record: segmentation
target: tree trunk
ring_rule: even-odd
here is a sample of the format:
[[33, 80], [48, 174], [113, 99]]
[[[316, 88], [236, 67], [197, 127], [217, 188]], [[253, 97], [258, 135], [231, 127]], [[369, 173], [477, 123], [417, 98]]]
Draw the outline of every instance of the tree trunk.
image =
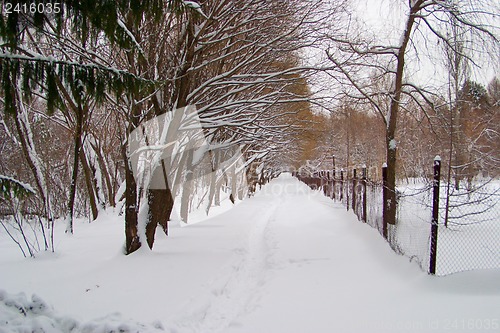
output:
[[210, 160], [211, 166], [211, 170], [209, 188], [209, 192], [207, 205], [205, 210], [206, 210], [207, 215], [215, 199], [215, 205], [218, 206], [220, 205], [220, 196], [219, 198], [220, 189], [217, 180], [217, 168], [219, 164], [219, 160], [220, 152], [216, 152], [215, 154], [211, 151], [209, 151]]
[[84, 173], [88, 196], [89, 196], [89, 201], [93, 220], [96, 220], [98, 216], [97, 199], [96, 186], [95, 188], [94, 183], [92, 180], [92, 172], [89, 165], [87, 158], [82, 147], [79, 155], [81, 164], [82, 164], [82, 169]]
[[21, 144], [22, 150], [29, 167], [32, 172], [39, 195], [43, 203], [45, 212], [45, 216], [48, 222], [52, 220], [52, 216], [49, 203], [50, 198], [46, 188], [46, 181], [43, 170], [41, 168], [41, 162], [35, 149], [34, 142], [32, 141], [31, 130], [26, 112], [21, 100], [17, 98], [16, 113], [14, 120], [16, 128]]
[[455, 132], [450, 135], [454, 136], [455, 147], [454, 151], [455, 155], [455, 162], [454, 160], [455, 168], [455, 175], [454, 179], [455, 183], [455, 189], [458, 191], [460, 188], [460, 184], [464, 177], [464, 165], [466, 164], [464, 154], [465, 147], [464, 147], [462, 135], [461, 107], [457, 106], [455, 109], [456, 113], [455, 114], [453, 128]]
[[391, 99], [389, 113], [386, 122], [386, 145], [387, 167], [387, 196], [384, 203], [387, 214], [387, 224], [396, 224], [397, 203], [396, 190], [396, 176], [397, 146], [395, 138], [397, 122], [402, 95], [405, 60], [405, 55], [407, 47], [411, 37], [413, 26], [421, 5], [421, 1], [417, 1], [411, 9], [406, 23], [405, 30], [403, 34], [397, 56], [397, 64], [394, 83], [393, 95]]
[[[224, 181], [225, 178], [228, 179], [224, 171], [224, 177], [222, 177], [222, 175], [218, 178], [220, 178], [216, 183], [215, 187], [215, 192], [214, 205], [216, 206], [220, 206], [220, 194], [222, 189], [222, 185]], [[215, 173], [214, 177], [217, 178], [217, 176]]]
[[396, 225], [397, 204], [396, 189], [396, 150], [395, 141], [388, 132], [387, 139], [387, 171], [386, 196], [384, 200], [385, 210], [386, 214], [385, 216], [387, 225], [388, 224]]
[[153, 188], [147, 189], [148, 211], [146, 226], [146, 235], [148, 244], [151, 250], [154, 243], [156, 227], [160, 225], [167, 236], [168, 236], [168, 221], [170, 220], [170, 216], [173, 209], [174, 200], [171, 187], [168, 180], [165, 162], [162, 160], [159, 167], [156, 168], [153, 175], [152, 174], [151, 182], [164, 182], [161, 184], [154, 184]]
[[237, 188], [237, 182], [236, 165], [232, 165], [234, 166], [231, 166], [231, 175], [230, 179], [231, 185], [231, 190], [230, 199], [233, 204], [234, 204], [237, 197], [238, 197]]
[[164, 196], [161, 200], [163, 201], [163, 205], [165, 206], [165, 211], [161, 218], [160, 218], [158, 223], [159, 223], [162, 228], [162, 229], [167, 236], [168, 236], [168, 222], [170, 219], [171, 213], [173, 209], [174, 201], [174, 200], [171, 189], [168, 186], [166, 191], [164, 191]]
[[[146, 233], [148, 245], [152, 249], [154, 242], [155, 231], [158, 224], [162, 226], [163, 231], [168, 235], [168, 222], [173, 209], [174, 199], [171, 187], [175, 184], [169, 184], [167, 176], [169, 171], [163, 160], [160, 165], [155, 172], [161, 172], [165, 187], [160, 189], [147, 189], [147, 194], [149, 207], [148, 216], [146, 223]], [[187, 51], [186, 58], [183, 65], [177, 74], [177, 79], [174, 83], [174, 92], [177, 108], [181, 108], [187, 106], [187, 97], [190, 90], [191, 78], [188, 71], [192, 64], [194, 55], [194, 29], [193, 22], [189, 21], [188, 26], [185, 33], [187, 38], [184, 40], [189, 46]], [[156, 96], [153, 96], [154, 106], [156, 110], [156, 117], [162, 114], [167, 110], [162, 110], [159, 106]], [[160, 179], [153, 176], [152, 178]], [[183, 165], [181, 162], [179, 165]]]
[[125, 234], [126, 238], [125, 245], [125, 253], [130, 254], [140, 248], [141, 244], [138, 233], [138, 218], [137, 195], [137, 185], [130, 163], [127, 152], [127, 146], [122, 144], [122, 152], [125, 168], [125, 181], [126, 185], [125, 194]]
[[155, 232], [158, 224], [162, 225], [162, 228], [166, 235], [168, 235], [168, 221], [170, 217], [173, 206], [173, 198], [170, 189], [165, 190], [163, 189], [148, 189], [148, 203], [149, 207], [148, 214], [148, 222], [146, 225], [146, 234], [148, 246], [152, 249], [153, 247], [155, 236]]
[[184, 223], [188, 223], [189, 208], [191, 196], [191, 193], [193, 185], [193, 169], [192, 165], [193, 161], [193, 151], [192, 147], [188, 146], [187, 152], [188, 156], [185, 164], [186, 168], [185, 169], [185, 178], [183, 184], [183, 188], [182, 192], [181, 201], [180, 215], [181, 219]]
[[69, 200], [67, 210], [68, 208], [67, 224], [65, 232], [73, 234], [73, 230], [74, 208], [76, 193], [77, 183], [79, 167], [79, 157], [81, 149], [82, 144], [83, 122], [83, 109], [80, 104], [77, 109], [76, 116], [76, 120], [74, 138], [74, 144], [73, 167], [70, 188]]
[[91, 144], [93, 149], [94, 149], [101, 173], [104, 178], [105, 184], [106, 184], [107, 192], [108, 202], [111, 207], [115, 207], [116, 206], [114, 189], [112, 183], [110, 174], [107, 162], [103, 155], [99, 146]]

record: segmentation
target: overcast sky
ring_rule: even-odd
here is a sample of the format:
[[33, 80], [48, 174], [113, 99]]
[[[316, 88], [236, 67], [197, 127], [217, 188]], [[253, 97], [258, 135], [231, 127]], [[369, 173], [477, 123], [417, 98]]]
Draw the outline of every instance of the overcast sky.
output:
[[[361, 19], [373, 33], [379, 37], [382, 42], [387, 45], [388, 43], [397, 44], [404, 28], [405, 14], [408, 9], [408, 0], [354, 0], [355, 6]], [[417, 46], [420, 50], [418, 56], [414, 53], [409, 54], [407, 63], [409, 71], [407, 71], [412, 73], [412, 79], [424, 84], [439, 86], [446, 84], [447, 80], [447, 75], [443, 68], [443, 50], [438, 44], [437, 38], [429, 32], [428, 28], [423, 28], [419, 30], [426, 33], [426, 37], [431, 43], [424, 43], [421, 35]], [[473, 69], [471, 75], [472, 79], [485, 85], [493, 79], [495, 75], [499, 75], [499, 64], [495, 61], [485, 61], [485, 56], [478, 56], [477, 63], [482, 67]], [[497, 5], [487, 6], [488, 10], [495, 12], [500, 16], [498, 1]], [[496, 33], [500, 28], [500, 18], [495, 21], [489, 23], [496, 26]], [[496, 50], [498, 62], [499, 47], [497, 46]], [[476, 43], [475, 47], [480, 46]]]

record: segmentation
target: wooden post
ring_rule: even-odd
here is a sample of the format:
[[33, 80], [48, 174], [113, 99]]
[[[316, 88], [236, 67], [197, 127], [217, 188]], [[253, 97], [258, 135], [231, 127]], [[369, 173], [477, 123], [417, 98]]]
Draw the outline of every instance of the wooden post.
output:
[[382, 167], [382, 175], [383, 183], [382, 187], [383, 207], [383, 217], [382, 221], [383, 225], [383, 236], [386, 240], [388, 237], [387, 214], [387, 202], [386, 204], [387, 196], [387, 165], [385, 162]]
[[429, 273], [434, 275], [436, 271], [437, 248], [438, 234], [438, 228], [439, 206], [439, 196], [440, 178], [441, 160], [440, 156], [436, 156], [434, 160], [434, 169], [433, 192], [433, 200], [432, 221], [431, 228], [430, 251], [430, 256]]

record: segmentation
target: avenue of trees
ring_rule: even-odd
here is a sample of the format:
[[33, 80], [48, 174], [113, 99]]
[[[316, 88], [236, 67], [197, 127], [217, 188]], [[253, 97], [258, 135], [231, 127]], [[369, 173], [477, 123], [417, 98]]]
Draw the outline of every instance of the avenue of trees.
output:
[[[67, 233], [73, 233], [75, 216], [96, 220], [100, 211], [112, 206], [124, 216], [126, 255], [145, 245], [153, 248], [157, 227], [167, 234], [174, 207], [179, 207], [180, 220], [188, 223], [190, 211], [219, 205], [222, 194], [234, 201], [252, 194], [258, 182], [270, 177], [274, 169], [298, 168], [308, 162], [323, 168], [331, 168], [331, 155], [337, 156], [337, 165], [346, 168], [362, 164], [388, 166], [390, 196], [385, 208], [394, 218], [396, 210], [396, 179], [404, 177], [422, 177], [428, 174], [428, 164], [437, 153], [443, 156], [449, 180], [457, 188], [468, 185], [475, 176], [498, 177], [500, 83], [497, 78], [486, 84], [475, 82], [471, 75], [480, 65], [477, 59], [489, 59], [498, 65], [498, 6], [494, 1], [442, 0], [393, 1], [402, 9], [400, 27], [390, 39], [374, 36], [355, 20], [346, 0], [273, 1], [257, 0], [163, 0], [147, 1], [65, 0], [57, 13], [8, 11], [3, 3], [0, 25], [0, 186], [0, 220], [6, 233], [13, 228], [23, 235], [26, 216], [40, 233], [42, 242], [11, 234], [25, 255], [53, 248], [53, 225], [64, 218]], [[413, 79], [416, 65], [430, 55], [445, 77], [441, 85], [431, 87]], [[174, 121], [177, 114], [193, 105], [202, 130], [187, 138], [191, 124]], [[146, 151], [130, 144], [135, 134], [153, 131], [154, 136], [140, 136]], [[148, 179], [146, 169], [136, 170], [146, 156], [153, 161]], [[194, 144], [208, 139], [209, 149]], [[150, 179], [161, 180], [164, 186], [153, 186]], [[232, 161], [235, 146], [242, 156]], [[429, 42], [438, 45], [431, 53], [426, 46]], [[154, 123], [155, 119], [169, 119], [170, 123]]]
[[[11, 175], [33, 185], [37, 193], [24, 198], [22, 213], [38, 217], [39, 228], [51, 227], [56, 219], [65, 218], [68, 233], [73, 233], [74, 216], [89, 216], [89, 220], [96, 219], [101, 209], [111, 206], [122, 211], [125, 222], [125, 253], [132, 253], [145, 243], [152, 248], [157, 224], [167, 233], [175, 198], [181, 196], [181, 218], [187, 223], [188, 213], [193, 207], [217, 205], [221, 190], [230, 191], [232, 200], [245, 197], [245, 183], [251, 192], [257, 180], [265, 174], [264, 166], [272, 167], [277, 155], [292, 145], [299, 146], [300, 116], [310, 109], [306, 77], [309, 71], [300, 60], [300, 51], [317, 42], [320, 21], [334, 14], [334, 10], [325, 11], [322, 1], [296, 1], [272, 2], [260, 0], [244, 1], [211, 0], [198, 3], [191, 1], [113, 1], [63, 1], [60, 13], [26, 12], [3, 12], [0, 28], [2, 42], [1, 61], [2, 83], [1, 104], [1, 174]], [[203, 128], [203, 136], [220, 146], [237, 144], [243, 156], [243, 166], [234, 162], [230, 169], [216, 170], [217, 160], [228, 157], [206, 151], [203, 158], [195, 158], [193, 149], [185, 149], [173, 159], [160, 159], [158, 167], [151, 173], [164, 173], [192, 189], [188, 190], [174, 185], [155, 189], [136, 176], [132, 160], [137, 152], [130, 149], [130, 135], [148, 121], [194, 104]], [[212, 165], [212, 178], [193, 179], [193, 169], [203, 163]], [[2, 198], [3, 214], [13, 213], [13, 204], [9, 186]], [[146, 145], [167, 146], [172, 139], [167, 134]], [[204, 198], [204, 202], [194, 202], [198, 198]]]

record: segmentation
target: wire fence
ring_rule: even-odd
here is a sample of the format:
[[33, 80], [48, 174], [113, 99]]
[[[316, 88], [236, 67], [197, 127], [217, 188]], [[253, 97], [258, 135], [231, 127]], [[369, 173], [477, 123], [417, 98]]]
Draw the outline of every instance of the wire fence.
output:
[[337, 172], [331, 171], [321, 171], [310, 174], [295, 173], [296, 177], [314, 189], [320, 190], [334, 201], [342, 203], [346, 208], [356, 214], [358, 220], [369, 225], [378, 231], [396, 253], [404, 255], [420, 266], [423, 271], [441, 276], [467, 270], [500, 268], [500, 180], [484, 179], [465, 184], [460, 188], [440, 178], [440, 171], [436, 176], [436, 168], [440, 167], [440, 163], [434, 161], [434, 179], [413, 179], [397, 184], [397, 211], [395, 224], [384, 223], [383, 204], [383, 181], [370, 179], [366, 167], [355, 170]]

